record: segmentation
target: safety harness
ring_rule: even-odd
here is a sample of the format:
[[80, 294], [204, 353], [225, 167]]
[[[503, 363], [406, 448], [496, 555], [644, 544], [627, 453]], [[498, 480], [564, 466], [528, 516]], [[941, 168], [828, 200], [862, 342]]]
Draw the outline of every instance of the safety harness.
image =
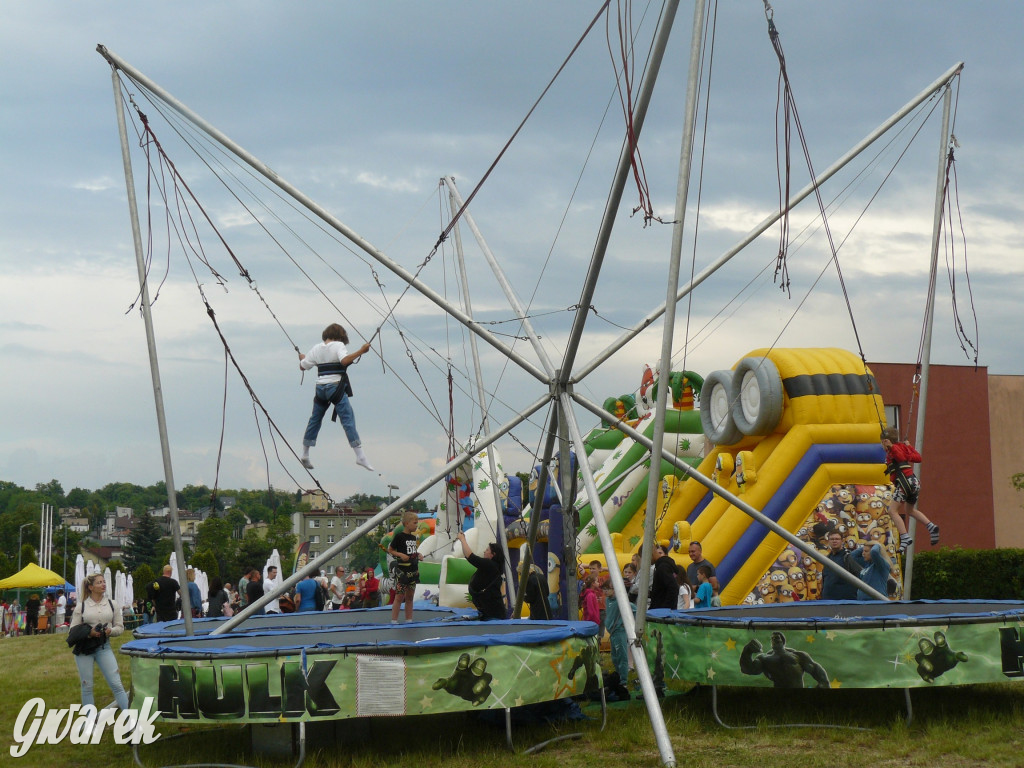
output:
[[[900, 488], [908, 499], [913, 495], [913, 487], [909, 478], [914, 475], [912, 463], [890, 463], [886, 465], [886, 471], [890, 474], [890, 478], [894, 485]], [[911, 470], [909, 474], [905, 470]]]
[[340, 375], [341, 379], [330, 398], [323, 398], [318, 394], [314, 394], [314, 400], [322, 405], [333, 405], [334, 407], [331, 418], [332, 423], [338, 419], [337, 406], [343, 396], [353, 397], [353, 393], [346, 370], [348, 366], [338, 362], [317, 364], [318, 376]]

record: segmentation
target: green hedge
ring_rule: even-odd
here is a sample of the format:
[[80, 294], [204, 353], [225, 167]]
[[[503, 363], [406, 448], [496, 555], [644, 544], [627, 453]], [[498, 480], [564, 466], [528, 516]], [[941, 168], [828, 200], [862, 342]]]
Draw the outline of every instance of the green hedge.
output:
[[912, 599], [969, 599], [992, 600], [1024, 600], [1024, 549], [967, 550], [954, 547], [925, 552], [914, 556], [911, 595]]

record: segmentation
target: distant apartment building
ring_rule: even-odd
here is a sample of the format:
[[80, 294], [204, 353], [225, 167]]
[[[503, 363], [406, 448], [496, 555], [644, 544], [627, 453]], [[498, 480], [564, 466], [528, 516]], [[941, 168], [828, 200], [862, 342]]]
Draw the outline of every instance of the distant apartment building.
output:
[[63, 518], [62, 523], [72, 532], [83, 534], [87, 534], [90, 530], [90, 519], [87, 517], [69, 517], [71, 516]]
[[[292, 516], [292, 532], [297, 538], [297, 545], [309, 542], [309, 559], [317, 558], [334, 545], [353, 532], [361, 525], [378, 513], [378, 509], [374, 507], [358, 510], [348, 507], [334, 507], [336, 508], [312, 509], [307, 512], [295, 512]], [[348, 569], [351, 558], [351, 554], [347, 551], [334, 555], [322, 569], [331, 574], [337, 566], [341, 565]], [[303, 501], [309, 501], [309, 497], [304, 497]]]
[[102, 539], [87, 547], [84, 551], [86, 558], [92, 560], [102, 567], [106, 567], [112, 559], [123, 560], [124, 554], [123, 545], [120, 541], [112, 539]]
[[120, 542], [122, 546], [126, 544], [131, 535], [133, 530], [138, 526], [138, 519], [134, 517], [118, 517], [114, 519], [113, 529], [109, 534], [109, 538]]
[[312, 511], [325, 511], [329, 509], [329, 501], [325, 492], [320, 489], [301, 491], [300, 503], [308, 503]]
[[198, 528], [206, 518], [201, 512], [192, 512], [185, 510], [179, 510], [177, 516], [180, 535], [182, 541], [190, 544], [194, 544], [198, 532]]

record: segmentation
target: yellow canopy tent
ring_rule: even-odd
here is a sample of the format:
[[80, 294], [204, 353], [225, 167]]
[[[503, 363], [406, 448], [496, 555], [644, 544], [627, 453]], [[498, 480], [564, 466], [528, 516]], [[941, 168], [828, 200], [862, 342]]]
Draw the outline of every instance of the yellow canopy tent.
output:
[[0, 589], [29, 588], [38, 588], [50, 586], [62, 586], [66, 583], [62, 576], [31, 562], [19, 572], [7, 578], [0, 581]]

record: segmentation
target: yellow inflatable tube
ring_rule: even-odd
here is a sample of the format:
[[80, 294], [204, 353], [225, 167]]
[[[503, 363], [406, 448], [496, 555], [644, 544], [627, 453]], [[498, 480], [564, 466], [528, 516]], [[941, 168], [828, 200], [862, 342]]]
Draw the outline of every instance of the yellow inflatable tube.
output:
[[[762, 441], [753, 452], [756, 480], [747, 483], [747, 490], [740, 494], [734, 477], [721, 484], [757, 509], [762, 509], [813, 445], [877, 442], [877, 425], [801, 425], [793, 428], [783, 437], [773, 436]], [[693, 537], [702, 541], [712, 535], [729, 535], [721, 530], [739, 528], [732, 538], [737, 537], [752, 519], [747, 514], [720, 497], [716, 497], [692, 524]], [[689, 509], [672, 509], [659, 532], [659, 536], [676, 520], [686, 518], [692, 510], [692, 504]]]

